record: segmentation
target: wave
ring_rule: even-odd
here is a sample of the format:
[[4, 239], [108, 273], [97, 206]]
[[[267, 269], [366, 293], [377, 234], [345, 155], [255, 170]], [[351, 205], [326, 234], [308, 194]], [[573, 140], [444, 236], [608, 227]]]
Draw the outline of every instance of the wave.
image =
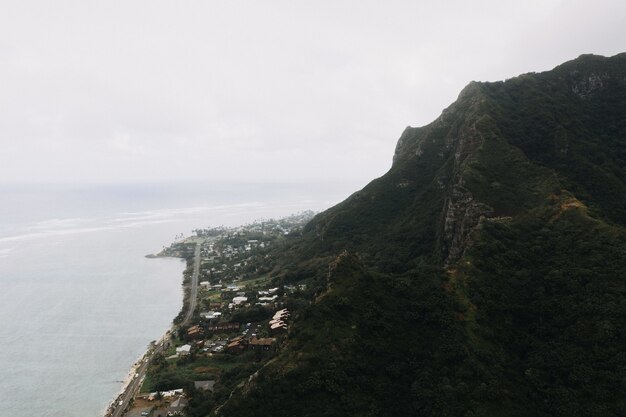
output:
[[143, 216], [147, 217], [164, 216], [180, 214], [190, 214], [213, 211], [228, 210], [238, 208], [242, 208], [246, 209], [251, 208], [266, 208], [274, 205], [260, 202], [248, 202], [246, 203], [242, 203], [225, 205], [207, 206], [198, 206], [182, 208], [173, 208], [133, 212], [123, 212], [118, 214], [128, 217], [120, 217], [113, 220], [119, 220], [132, 219]]
[[10, 236], [0, 238], [0, 243], [16, 242], [37, 239], [70, 235], [106, 231], [118, 229], [138, 227], [153, 224], [173, 222], [177, 219], [162, 219], [160, 220], [130, 222], [116, 225], [111, 225], [88, 227], [69, 229], [53, 229], [30, 233], [27, 233]]
[[54, 218], [46, 220], [37, 222], [34, 224], [27, 227], [27, 229], [32, 230], [45, 230], [59, 228], [75, 228], [82, 224], [89, 221], [89, 219], [81, 218]]
[[[199, 206], [180, 208], [172, 208], [132, 212], [120, 212], [113, 215], [99, 218], [53, 218], [26, 225], [22, 228], [23, 233], [17, 233], [8, 236], [0, 237], [0, 244], [69, 235], [107, 231], [111, 230], [138, 227], [150, 225], [175, 222], [189, 215], [213, 212], [222, 212], [227, 216], [239, 210], [262, 209], [281, 205], [274, 205], [258, 202], [249, 202], [237, 204], [208, 206]], [[6, 257], [10, 251], [3, 248], [0, 252], [0, 257]]]

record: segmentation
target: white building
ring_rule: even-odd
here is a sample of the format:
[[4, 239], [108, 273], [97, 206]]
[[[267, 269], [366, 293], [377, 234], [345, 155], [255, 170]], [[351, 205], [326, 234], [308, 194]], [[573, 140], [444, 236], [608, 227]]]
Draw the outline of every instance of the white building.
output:
[[248, 301], [248, 298], [244, 296], [236, 296], [238, 297], [234, 297], [232, 301], [234, 305], [239, 305]]
[[176, 348], [176, 354], [179, 356], [186, 356], [190, 354], [191, 346], [187, 344]]
[[200, 315], [202, 317], [205, 319], [210, 320], [219, 318], [222, 314], [221, 312], [211, 311], [207, 311], [209, 312], [201, 312]]

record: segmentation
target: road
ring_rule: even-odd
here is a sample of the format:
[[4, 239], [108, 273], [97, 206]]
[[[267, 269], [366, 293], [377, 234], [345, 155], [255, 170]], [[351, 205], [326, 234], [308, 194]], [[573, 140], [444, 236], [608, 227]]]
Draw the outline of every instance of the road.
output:
[[193, 271], [191, 279], [191, 284], [189, 302], [189, 306], [186, 314], [182, 322], [181, 321], [181, 326], [184, 326], [188, 324], [192, 317], [196, 307], [197, 300], [198, 284], [201, 258], [200, 254], [201, 250], [201, 243], [197, 243], [195, 249], [194, 258], [194, 262]]
[[128, 385], [122, 394], [120, 399], [117, 400], [117, 404], [122, 401], [121, 405], [117, 405], [114, 410], [110, 415], [112, 417], [119, 417], [123, 416], [124, 411], [128, 406], [129, 402], [133, 399], [136, 393], [139, 389], [141, 380], [146, 371], [147, 367], [147, 361], [144, 361], [137, 370], [136, 375]]
[[[155, 354], [163, 352], [163, 346], [165, 341], [169, 340], [169, 332], [159, 340], [153, 348], [142, 358], [141, 363], [136, 370], [136, 375], [130, 382], [114, 403], [114, 408], [110, 408], [104, 417], [120, 417], [124, 416], [124, 411], [128, 406], [130, 402], [139, 391], [150, 361]], [[189, 304], [189, 308], [180, 326], [188, 324], [192, 317], [197, 303], [198, 286], [201, 257], [201, 243], [197, 243], [195, 248], [194, 257], [194, 264], [191, 282]], [[121, 406], [118, 401], [122, 401]]]
[[[164, 343], [170, 340], [170, 332], [168, 331], [161, 339], [156, 342], [141, 360], [139, 367], [135, 371], [137, 377], [134, 377], [115, 401], [113, 405], [115, 408], [110, 408], [106, 414], [105, 412], [105, 417], [122, 417], [131, 400], [137, 395], [140, 389], [148, 368], [148, 364], [149, 364], [154, 355], [164, 352]], [[119, 405], [119, 401], [123, 401], [121, 405]]]

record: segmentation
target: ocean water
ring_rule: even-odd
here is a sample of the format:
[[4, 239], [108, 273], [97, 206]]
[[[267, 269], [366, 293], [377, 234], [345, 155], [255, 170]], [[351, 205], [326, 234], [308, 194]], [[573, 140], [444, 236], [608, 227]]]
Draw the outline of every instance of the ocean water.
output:
[[144, 255], [157, 252], [182, 232], [186, 237], [197, 227], [246, 224], [256, 219], [284, 216], [307, 209], [319, 211], [339, 202], [362, 185], [353, 183], [321, 184], [260, 184], [153, 183], [125, 185], [40, 185], [0, 184], [0, 390], [1, 399], [0, 417], [92, 417], [101, 416], [110, 402], [118, 393], [131, 365], [142, 355], [149, 343], [162, 335], [178, 312], [182, 303], [181, 281], [184, 263], [176, 259], [146, 259]]

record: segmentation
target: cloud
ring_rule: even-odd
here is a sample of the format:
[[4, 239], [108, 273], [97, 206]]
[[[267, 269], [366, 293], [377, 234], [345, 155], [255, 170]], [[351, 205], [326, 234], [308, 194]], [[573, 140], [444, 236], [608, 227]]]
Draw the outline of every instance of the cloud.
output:
[[0, 103], [0, 177], [6, 180], [134, 180], [174, 178], [259, 180], [333, 178], [368, 179], [382, 174], [389, 167], [395, 142], [406, 125], [423, 125], [434, 119], [470, 80], [499, 80], [527, 71], [546, 70], [583, 52], [618, 53], [626, 31], [619, 19], [626, 11], [618, 1], [505, 1], [449, 2], [401, 1], [266, 2], [168, 1], [53, 2], [27, 0], [0, 5], [0, 77], [4, 82]]

